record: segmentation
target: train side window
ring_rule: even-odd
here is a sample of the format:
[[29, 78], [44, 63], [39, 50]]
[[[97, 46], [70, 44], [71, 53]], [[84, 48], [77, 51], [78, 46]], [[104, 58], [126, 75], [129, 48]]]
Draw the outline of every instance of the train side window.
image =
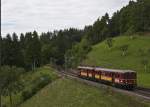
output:
[[112, 73], [110, 73], [110, 78], [112, 75]]
[[116, 78], [119, 78], [119, 74], [117, 72], [116, 74]]
[[109, 78], [111, 75], [111, 73], [109, 73]]
[[107, 73], [107, 76], [109, 76], [109, 73]]
[[119, 78], [122, 78], [123, 74], [121, 72], [119, 75]]
[[116, 79], [117, 77], [117, 72], [115, 75]]

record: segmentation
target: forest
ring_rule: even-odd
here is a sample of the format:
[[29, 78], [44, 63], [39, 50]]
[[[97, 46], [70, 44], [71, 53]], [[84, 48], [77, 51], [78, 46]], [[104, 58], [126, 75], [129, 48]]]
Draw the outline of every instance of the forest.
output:
[[[137, 0], [136, 2], [134, 1], [130, 1], [129, 4], [116, 12], [110, 17], [108, 13], [107, 13], [103, 16], [95, 21], [93, 25], [85, 26], [85, 28], [84, 29], [80, 29], [70, 28], [68, 29], [51, 32], [47, 32], [39, 34], [35, 31], [31, 32], [28, 32], [24, 34], [22, 32], [19, 36], [14, 32], [12, 35], [8, 33], [5, 37], [0, 36], [0, 65], [2, 66], [6, 65], [11, 66], [21, 67], [26, 69], [27, 71], [29, 70], [33, 70], [37, 67], [39, 67], [46, 64], [51, 63], [62, 66], [64, 66], [65, 62], [66, 62], [68, 67], [74, 67], [78, 65], [84, 58], [86, 55], [90, 50], [91, 46], [103, 41], [103, 40], [121, 35], [122, 34], [126, 34], [130, 35], [136, 33], [149, 32], [150, 30], [150, 10], [149, 12], [150, 6], [150, 1], [148, 0]], [[74, 63], [69, 63], [72, 62]]]

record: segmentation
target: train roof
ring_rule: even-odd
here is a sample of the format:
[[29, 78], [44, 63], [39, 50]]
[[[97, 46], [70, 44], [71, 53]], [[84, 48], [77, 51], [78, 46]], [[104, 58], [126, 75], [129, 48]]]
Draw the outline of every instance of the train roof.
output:
[[123, 73], [132, 72], [134, 73], [135, 71], [130, 70], [126, 70], [114, 69], [110, 69], [98, 67], [94, 67], [82, 66], [78, 66], [78, 69], [84, 69], [88, 70], [86, 69], [91, 70], [100, 71], [113, 72]]
[[131, 72], [136, 72], [132, 70], [127, 70], [115, 69], [110, 69], [98, 67], [95, 67], [96, 72], [97, 71], [101, 71], [114, 72], [124, 73]]
[[90, 70], [94, 70], [94, 67], [82, 66], [78, 66], [78, 69], [85, 69], [88, 70], [86, 69]]

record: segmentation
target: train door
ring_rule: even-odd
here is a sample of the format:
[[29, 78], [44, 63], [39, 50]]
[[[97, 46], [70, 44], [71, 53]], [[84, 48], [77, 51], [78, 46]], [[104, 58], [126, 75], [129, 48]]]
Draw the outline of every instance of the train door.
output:
[[92, 79], [93, 75], [93, 71], [91, 70], [87, 70], [88, 74], [88, 78], [91, 79]]
[[112, 85], [116, 84], [115, 83], [115, 73], [112, 73]]

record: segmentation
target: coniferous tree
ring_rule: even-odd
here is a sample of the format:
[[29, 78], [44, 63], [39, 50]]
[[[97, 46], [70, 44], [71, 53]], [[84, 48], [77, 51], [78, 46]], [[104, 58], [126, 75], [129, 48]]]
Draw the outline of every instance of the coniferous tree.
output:
[[23, 59], [23, 55], [22, 54], [20, 42], [19, 43], [18, 37], [15, 32], [14, 34], [13, 32], [12, 39], [12, 58], [13, 56], [12, 61], [12, 65], [20, 67], [21, 67], [24, 65], [23, 61], [24, 63]]
[[4, 53], [3, 52], [4, 57], [3, 55], [4, 63], [6, 65], [12, 65], [13, 60], [12, 53], [12, 39], [10, 35], [11, 34], [7, 34], [6, 38], [3, 39]]
[[3, 43], [1, 35], [0, 36], [0, 67], [1, 69], [2, 59], [2, 41]]

